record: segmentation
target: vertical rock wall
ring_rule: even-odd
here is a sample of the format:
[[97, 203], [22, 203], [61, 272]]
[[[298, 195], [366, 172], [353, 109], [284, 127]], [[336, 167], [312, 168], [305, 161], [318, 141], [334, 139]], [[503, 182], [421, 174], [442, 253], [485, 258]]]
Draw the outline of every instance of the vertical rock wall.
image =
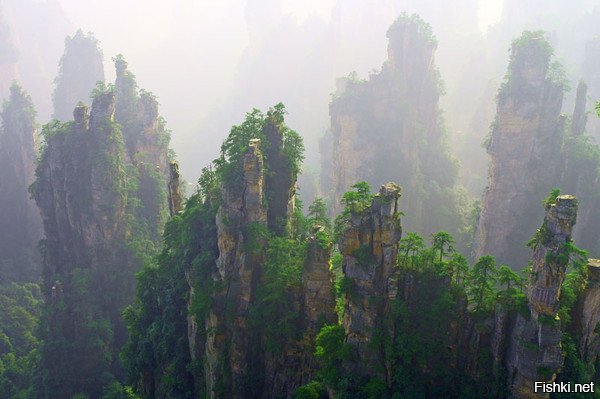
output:
[[398, 202], [400, 188], [391, 182], [381, 187], [379, 194], [375, 196], [370, 206], [362, 212], [351, 214], [339, 241], [339, 248], [343, 258], [343, 273], [350, 285], [346, 294], [343, 324], [346, 332], [346, 341], [354, 347], [361, 362], [356, 365], [358, 373], [380, 373], [380, 376], [385, 382], [390, 371], [382, 354], [382, 348], [374, 347], [371, 343], [377, 330], [392, 328], [387, 318], [391, 304], [398, 294], [398, 270], [397, 265], [398, 243], [402, 230], [399, 217]]
[[34, 180], [34, 172], [37, 156], [35, 138], [36, 133], [35, 112], [29, 96], [17, 85], [13, 84], [10, 90], [10, 98], [5, 104], [1, 113], [2, 125], [0, 129], [0, 225], [5, 227], [0, 230], [0, 282], [21, 281], [37, 281], [41, 276], [41, 268], [37, 245], [43, 234], [39, 210], [30, 196], [28, 189]]
[[211, 398], [223, 397], [244, 398], [245, 379], [249, 366], [249, 354], [253, 345], [258, 343], [252, 341], [253, 337], [247, 323], [248, 308], [255, 295], [256, 284], [260, 276], [261, 261], [264, 261], [262, 248], [265, 244], [259, 235], [259, 231], [266, 228], [267, 216], [264, 199], [264, 164], [259, 140], [252, 140], [243, 159], [242, 172], [242, 187], [241, 192], [222, 187], [222, 204], [217, 214], [218, 246], [219, 252], [214, 279], [222, 287], [213, 298], [213, 306], [206, 321], [207, 336], [205, 350], [204, 366], [206, 379], [206, 391]]
[[594, 365], [600, 353], [600, 329], [598, 328], [600, 320], [600, 260], [596, 259], [589, 259], [588, 266], [588, 273], [587, 286], [578, 301], [578, 312], [579, 320], [576, 320], [576, 324], [580, 329], [581, 338], [579, 344], [579, 351], [583, 360]]
[[561, 146], [564, 120], [560, 116], [564, 88], [550, 76], [549, 72], [552, 50], [549, 44], [541, 34], [527, 32], [513, 43], [507, 79], [500, 89], [497, 99], [497, 113], [487, 150], [490, 155], [488, 186], [484, 195], [475, 244], [475, 259], [487, 254], [495, 256], [498, 264], [507, 264], [516, 269], [523, 268], [527, 264], [528, 255], [523, 243], [527, 242], [535, 230], [537, 222], [542, 216], [538, 205], [550, 189], [559, 186], [562, 166]]
[[454, 232], [460, 223], [456, 219], [456, 200], [452, 193], [457, 174], [457, 164], [447, 152], [438, 103], [442, 85], [435, 63], [436, 40], [427, 24], [416, 16], [403, 15], [394, 22], [388, 31], [388, 58], [379, 72], [371, 74], [365, 82], [352, 77], [338, 83], [338, 91], [330, 106], [332, 144], [333, 154], [323, 154], [333, 158], [333, 198], [337, 213], [342, 194], [358, 181], [365, 181], [376, 187], [388, 181], [396, 181], [404, 187], [406, 194], [405, 208], [406, 217], [404, 223], [407, 228], [427, 235], [440, 229]]
[[511, 330], [505, 355], [505, 364], [508, 374], [508, 387], [515, 398], [543, 398], [549, 395], [535, 392], [534, 381], [554, 381], [563, 364], [564, 358], [561, 348], [561, 322], [558, 315], [560, 290], [565, 278], [566, 269], [569, 262], [569, 251], [568, 246], [571, 242], [572, 230], [577, 218], [577, 200], [571, 195], [562, 195], [557, 198], [555, 202], [546, 206], [546, 214], [542, 226], [536, 234], [536, 239], [533, 245], [532, 272], [528, 285], [527, 296], [530, 314], [528, 318], [518, 314]]
[[123, 173], [126, 155], [120, 142], [122, 138], [112, 124], [115, 110], [114, 94], [110, 91], [98, 94], [94, 100], [89, 118], [87, 108], [82, 104], [75, 109], [73, 123], [54, 126], [54, 132], [46, 137], [46, 146], [37, 169], [34, 196], [41, 211], [46, 238], [43, 243], [44, 269], [45, 316], [44, 345], [41, 362], [47, 373], [44, 389], [57, 399], [68, 398], [83, 391], [91, 398], [98, 398], [102, 389], [103, 373], [119, 373], [117, 354], [126, 337], [125, 327], [121, 317], [122, 309], [133, 300], [134, 274], [140, 267], [132, 258], [126, 247], [128, 230], [125, 216], [128, 198], [125, 193], [126, 179]]

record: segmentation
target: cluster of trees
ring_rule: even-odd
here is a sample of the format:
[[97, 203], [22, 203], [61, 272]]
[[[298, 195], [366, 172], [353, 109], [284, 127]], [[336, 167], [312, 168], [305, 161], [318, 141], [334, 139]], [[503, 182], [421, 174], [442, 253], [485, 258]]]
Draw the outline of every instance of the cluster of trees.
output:
[[[430, 235], [428, 245], [425, 238], [413, 232], [406, 233], [399, 243], [398, 267], [401, 275], [400, 287], [411, 286], [410, 294], [399, 295], [391, 306], [391, 323], [394, 333], [380, 331], [375, 334], [373, 345], [380, 345], [384, 348], [386, 362], [392, 366], [391, 388], [382, 380], [353, 372], [351, 365], [360, 362], [352, 346], [347, 343], [344, 327], [340, 324], [323, 326], [316, 340], [315, 355], [319, 362], [320, 369], [315, 380], [297, 390], [294, 397], [298, 399], [316, 399], [326, 397], [327, 389], [333, 390], [339, 398], [391, 398], [454, 397], [459, 398], [502, 397], [508, 396], [505, 371], [495, 365], [489, 348], [472, 344], [477, 340], [465, 339], [465, 334], [478, 333], [489, 334], [490, 321], [495, 311], [502, 310], [511, 315], [521, 314], [526, 318], [530, 317], [524, 290], [531, 272], [529, 267], [518, 273], [506, 265], [498, 266], [493, 256], [483, 256], [470, 266], [467, 258], [455, 250], [455, 240], [449, 233], [442, 231]], [[571, 315], [578, 296], [585, 286], [587, 254], [570, 243], [568, 254], [569, 271], [561, 292], [560, 318], [564, 327], [563, 343], [566, 359], [564, 369], [558, 378], [562, 381], [590, 381], [596, 378], [594, 367], [583, 360], [576, 346], [577, 334]], [[348, 212], [366, 207], [372, 197], [368, 185], [363, 182], [356, 184], [344, 197]], [[332, 270], [337, 274], [336, 285], [339, 301], [345, 295], [351, 295], [350, 284], [339, 269], [340, 254], [332, 256]], [[554, 202], [560, 191], [553, 189], [544, 201], [545, 206]], [[343, 214], [338, 217], [338, 223], [344, 218]]]

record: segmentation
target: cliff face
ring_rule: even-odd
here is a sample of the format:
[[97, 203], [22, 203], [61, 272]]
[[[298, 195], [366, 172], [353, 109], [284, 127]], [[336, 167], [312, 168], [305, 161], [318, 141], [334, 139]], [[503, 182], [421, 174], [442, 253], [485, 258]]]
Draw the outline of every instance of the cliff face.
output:
[[563, 88], [560, 82], [555, 81], [549, 72], [552, 50], [543, 35], [527, 32], [513, 43], [507, 79], [498, 93], [496, 117], [487, 149], [490, 156], [488, 186], [484, 196], [476, 239], [475, 258], [488, 254], [495, 256], [499, 264], [507, 264], [517, 269], [527, 263], [527, 252], [523, 245], [534, 232], [537, 220], [541, 218], [538, 203], [551, 188], [558, 186], [560, 182], [562, 159], [561, 155], [563, 120], [560, 116], [563, 96]]
[[554, 202], [546, 206], [546, 214], [542, 226], [537, 232], [533, 242], [532, 271], [527, 292], [529, 315], [517, 314], [512, 326], [506, 330], [508, 334], [504, 337], [507, 343], [505, 352], [500, 355], [508, 375], [507, 384], [513, 396], [519, 398], [535, 398], [548, 397], [547, 394], [535, 393], [534, 381], [554, 381], [563, 364], [564, 358], [561, 347], [561, 322], [558, 316], [559, 298], [569, 260], [572, 229], [576, 221], [577, 211], [577, 200], [571, 195], [561, 195]]
[[147, 224], [154, 240], [159, 240], [167, 215], [168, 194], [166, 190], [169, 173], [169, 162], [168, 149], [170, 137], [164, 119], [160, 117], [156, 98], [151, 93], [138, 89], [135, 77], [127, 68], [127, 61], [120, 55], [114, 58], [116, 73], [115, 89], [116, 99], [115, 121], [121, 125], [126, 151], [131, 162], [139, 174], [139, 184], [137, 195], [141, 202], [138, 212], [139, 217]]
[[579, 300], [578, 307], [578, 311], [579, 319], [577, 324], [581, 329], [580, 331], [581, 337], [579, 345], [579, 351], [583, 359], [590, 364], [595, 364], [597, 358], [600, 353], [600, 332], [597, 327], [600, 320], [600, 260], [596, 259], [590, 259], [588, 263], [588, 274], [587, 285]]
[[[115, 120], [115, 94], [113, 89], [95, 92], [91, 113], [81, 102], [73, 111], [74, 120], [66, 123], [53, 122], [44, 127], [45, 147], [36, 172], [37, 178], [32, 192], [41, 211], [46, 238], [43, 243], [44, 291], [47, 300], [44, 311], [45, 324], [42, 334], [44, 341], [42, 366], [49, 375], [42, 389], [58, 398], [69, 398], [78, 393], [84, 393], [91, 398], [99, 398], [105, 383], [110, 383], [110, 377], [123, 378], [123, 371], [118, 355], [126, 340], [127, 334], [122, 315], [124, 308], [133, 301], [136, 272], [142, 267], [143, 259], [152, 255], [148, 240], [153, 238], [146, 220], [159, 220], [161, 208], [145, 207], [142, 213], [139, 209], [143, 185], [143, 175], [136, 173], [120, 127]], [[177, 180], [171, 183], [171, 197], [174, 213], [180, 206], [181, 200]], [[148, 142], [140, 152], [141, 155], [160, 153], [165, 143]], [[143, 200], [152, 200], [162, 205], [162, 197], [151, 191]], [[167, 185], [166, 180], [155, 179], [156, 186], [163, 185], [162, 191], [166, 193]], [[152, 120], [157, 121], [156, 107], [151, 107]]]
[[375, 196], [370, 207], [359, 213], [351, 213], [339, 242], [340, 251], [343, 256], [343, 273], [350, 283], [345, 299], [345, 309], [343, 323], [346, 334], [346, 341], [356, 349], [359, 361], [356, 365], [356, 372], [363, 373], [367, 370], [379, 370], [379, 376], [389, 384], [390, 367], [383, 355], [383, 348], [372, 344], [376, 333], [381, 330], [388, 331], [393, 337], [393, 324], [390, 320], [390, 308], [398, 293], [399, 271], [397, 267], [398, 242], [402, 231], [399, 218], [398, 201], [400, 194], [400, 188], [391, 182], [381, 187], [379, 194]]
[[[190, 293], [190, 307], [202, 294], [211, 296], [205, 312], [194, 313], [188, 320], [188, 339], [191, 358], [202, 365], [201, 371], [194, 373], [196, 391], [211, 398], [267, 398], [290, 397], [297, 387], [310, 381], [316, 369], [313, 353], [315, 336], [324, 322], [335, 322], [335, 303], [329, 266], [330, 246], [321, 244], [316, 237], [319, 227], [306, 239], [290, 235], [296, 178], [289, 152], [290, 133], [274, 111], [260, 120], [260, 131], [250, 133], [247, 150], [218, 165], [217, 175], [230, 166], [231, 174], [225, 173], [220, 183], [219, 195], [211, 195], [206, 199], [220, 203], [216, 215], [217, 260], [202, 271], [190, 267], [186, 272]], [[232, 128], [232, 134], [226, 143], [235, 140], [233, 134], [248, 125]], [[207, 285], [208, 292], [198, 292], [198, 282]]]
[[416, 16], [401, 16], [388, 30], [388, 59], [383, 65], [380, 73], [371, 74], [367, 81], [358, 81], [350, 77], [338, 87], [338, 97], [330, 104], [331, 130], [333, 137], [333, 190], [332, 195], [336, 205], [345, 191], [358, 181], [366, 181], [372, 186], [378, 186], [387, 181], [397, 181], [406, 189], [406, 212], [405, 225], [408, 229], [422, 232], [427, 235], [440, 229], [452, 231], [461, 223], [449, 215], [456, 215], [456, 201], [452, 192], [457, 174], [456, 162], [449, 156], [446, 148], [438, 103], [439, 97], [442, 92], [439, 74], [435, 66], [434, 55], [437, 44], [429, 26]]
[[41, 218], [38, 210], [28, 191], [29, 186], [33, 183], [36, 158], [35, 136], [36, 132], [35, 113], [30, 97], [14, 83], [10, 91], [10, 99], [5, 104], [1, 113], [2, 123], [0, 135], [0, 223], [3, 227], [0, 231], [0, 247], [1, 259], [0, 282], [21, 281], [37, 281], [41, 275], [40, 259], [37, 253], [37, 244], [42, 236]]
[[33, 193], [42, 215], [46, 238], [43, 243], [44, 271], [44, 291], [47, 301], [44, 311], [47, 322], [42, 334], [45, 341], [42, 362], [48, 374], [45, 389], [57, 398], [69, 398], [79, 392], [85, 392], [92, 398], [98, 398], [102, 388], [101, 373], [118, 371], [116, 354], [124, 341], [126, 332], [121, 317], [123, 307], [133, 299], [134, 271], [140, 267], [126, 248], [128, 229], [125, 216], [128, 199], [126, 193], [125, 159], [120, 132], [113, 126], [115, 101], [113, 92], [105, 92], [95, 96], [90, 115], [85, 105], [79, 105], [74, 112], [74, 121], [68, 124], [57, 124], [46, 127], [46, 146], [36, 171], [37, 177]]
[[[219, 397], [218, 392], [228, 386], [232, 397], [242, 398], [245, 387], [245, 377], [249, 371], [249, 352], [259, 344], [249, 329], [247, 318], [248, 308], [255, 295], [256, 285], [260, 277], [261, 265], [264, 261], [263, 249], [265, 244], [258, 231], [265, 228], [267, 220], [267, 213], [264, 207], [264, 184], [263, 155], [259, 148], [260, 140], [253, 140], [243, 159], [243, 185], [242, 194], [225, 189], [222, 191], [223, 203], [217, 214], [217, 221], [219, 256], [217, 262], [215, 279], [226, 284], [213, 300], [213, 306], [206, 322], [206, 330], [212, 332], [207, 335], [204, 364], [206, 379], [206, 389], [212, 397]], [[223, 311], [229, 307], [229, 316]], [[224, 359], [228, 360], [220, 367]], [[225, 375], [230, 374], [230, 381]], [[224, 386], [219, 387], [219, 380]], [[248, 254], [245, 248], [251, 249]]]

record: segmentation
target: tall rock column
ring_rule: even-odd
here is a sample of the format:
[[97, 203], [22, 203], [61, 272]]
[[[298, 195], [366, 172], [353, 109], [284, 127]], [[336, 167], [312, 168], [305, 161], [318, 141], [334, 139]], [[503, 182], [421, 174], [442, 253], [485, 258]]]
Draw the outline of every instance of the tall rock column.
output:
[[417, 16], [401, 15], [388, 29], [388, 56], [379, 73], [371, 73], [368, 80], [362, 81], [352, 77], [338, 81], [338, 90], [330, 106], [332, 145], [333, 154], [324, 154], [324, 158], [333, 158], [333, 187], [324, 187], [324, 191], [332, 189], [333, 204], [337, 207], [344, 193], [358, 181], [366, 181], [374, 188], [388, 181], [397, 181], [405, 190], [406, 200], [404, 204], [406, 216], [404, 222], [406, 228], [426, 235], [444, 229], [454, 234], [461, 223], [458, 219], [457, 200], [453, 193], [458, 171], [457, 164], [447, 149], [438, 97], [443, 93], [442, 84], [435, 62], [437, 43], [429, 25]]
[[316, 235], [321, 227], [317, 227], [317, 231], [309, 238], [308, 247], [308, 253], [303, 273], [302, 285], [303, 301], [303, 312], [305, 316], [308, 328], [316, 334], [319, 322], [325, 322], [331, 325], [337, 321], [337, 316], [334, 311], [335, 307], [335, 297], [332, 289], [333, 283], [333, 276], [330, 270], [330, 263], [331, 246], [323, 247], [317, 238]]
[[160, 237], [169, 209], [167, 188], [169, 176], [169, 146], [170, 136], [164, 120], [160, 115], [157, 99], [153, 94], [139, 89], [134, 74], [127, 69], [128, 64], [122, 55], [118, 55], [114, 59], [116, 75], [115, 86], [116, 102], [115, 121], [121, 125], [127, 153], [130, 160], [139, 173], [139, 186], [137, 195], [141, 202], [141, 206], [138, 211], [139, 216], [146, 224], [152, 239], [156, 242], [160, 242]]
[[78, 102], [88, 103], [89, 96], [98, 81], [104, 81], [103, 55], [98, 42], [92, 33], [85, 34], [80, 28], [72, 37], [65, 38], [65, 51], [59, 62], [59, 73], [55, 80], [56, 87], [53, 93], [54, 112], [53, 117], [62, 121], [70, 120], [71, 112]]
[[1, 113], [2, 126], [0, 130], [0, 225], [5, 227], [0, 230], [0, 282], [21, 281], [37, 281], [41, 276], [41, 263], [36, 246], [43, 235], [40, 214], [35, 202], [30, 198], [28, 189], [34, 180], [34, 171], [37, 156], [35, 138], [36, 133], [35, 112], [30, 98], [18, 85], [14, 84], [10, 90], [10, 99], [5, 104]]
[[567, 195], [557, 196], [555, 201], [546, 206], [546, 213], [543, 224], [536, 234], [533, 241], [532, 271], [528, 286], [527, 295], [531, 317], [526, 318], [519, 314], [516, 319], [507, 349], [505, 362], [508, 374], [508, 384], [514, 398], [543, 398], [549, 395], [535, 392], [535, 381], [553, 382], [563, 364], [564, 358], [561, 348], [561, 323], [558, 316], [560, 290], [565, 278], [566, 269], [568, 265], [572, 230], [576, 221], [578, 204], [574, 196]]
[[475, 259], [487, 254], [495, 256], [499, 264], [507, 264], [514, 268], [521, 268], [527, 264], [528, 254], [523, 245], [535, 231], [536, 223], [542, 216], [539, 203], [550, 189], [559, 186], [562, 163], [563, 120], [560, 116], [564, 90], [561, 82], [554, 80], [550, 71], [552, 48], [542, 34], [525, 32], [522, 37], [513, 42], [506, 82], [500, 88], [497, 99], [497, 113], [487, 148], [490, 155], [488, 187], [485, 193], [476, 238]]
[[125, 176], [125, 155], [120, 130], [114, 127], [115, 98], [111, 90], [95, 95], [90, 115], [85, 105], [79, 104], [74, 112], [74, 122], [65, 124], [54, 123], [46, 127], [46, 145], [37, 168], [33, 194], [41, 211], [46, 239], [43, 243], [44, 293], [46, 297], [42, 327], [43, 346], [41, 352], [41, 365], [45, 374], [43, 391], [55, 399], [69, 399], [80, 393], [94, 399], [100, 398], [107, 376], [123, 373], [117, 356], [127, 337], [121, 311], [133, 300], [135, 272], [141, 268], [141, 261], [137, 260], [127, 244], [131, 239], [126, 215], [129, 201], [127, 185], [132, 176]]
[[357, 372], [364, 374], [366, 369], [372, 371], [374, 365], [382, 366], [388, 372], [379, 376], [385, 381], [390, 370], [382, 355], [382, 348], [374, 348], [371, 342], [378, 328], [390, 328], [386, 325], [386, 317], [389, 313], [389, 307], [398, 294], [398, 271], [397, 264], [398, 242], [401, 236], [398, 202], [400, 195], [400, 188], [391, 182], [381, 187], [380, 193], [374, 197], [370, 206], [360, 213], [351, 213], [338, 243], [340, 251], [343, 256], [343, 272], [349, 286], [346, 295], [343, 323], [346, 333], [346, 341], [354, 347], [361, 362]]
[[257, 283], [260, 277], [260, 268], [264, 261], [262, 248], [265, 244], [261, 236], [261, 231], [266, 231], [267, 213], [264, 200], [265, 189], [263, 155], [260, 149], [260, 140], [252, 139], [242, 162], [242, 187], [237, 189], [222, 187], [222, 204], [217, 213], [217, 227], [219, 255], [214, 281], [223, 288], [213, 297], [213, 305], [206, 321], [207, 334], [204, 364], [206, 380], [206, 390], [210, 398], [227, 397], [243, 399], [248, 369], [249, 355], [253, 346], [257, 346], [247, 322], [248, 308], [254, 297]]

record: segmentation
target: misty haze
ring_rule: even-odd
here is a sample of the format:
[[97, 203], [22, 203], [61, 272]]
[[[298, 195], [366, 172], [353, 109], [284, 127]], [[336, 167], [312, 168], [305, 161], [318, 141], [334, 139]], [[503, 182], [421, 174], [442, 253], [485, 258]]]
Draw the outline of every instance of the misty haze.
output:
[[[0, 399], [233, 399], [600, 398], [600, 297], [600, 0], [103, 0], [0, 0]], [[560, 393], [561, 388], [578, 386], [587, 391]]]

